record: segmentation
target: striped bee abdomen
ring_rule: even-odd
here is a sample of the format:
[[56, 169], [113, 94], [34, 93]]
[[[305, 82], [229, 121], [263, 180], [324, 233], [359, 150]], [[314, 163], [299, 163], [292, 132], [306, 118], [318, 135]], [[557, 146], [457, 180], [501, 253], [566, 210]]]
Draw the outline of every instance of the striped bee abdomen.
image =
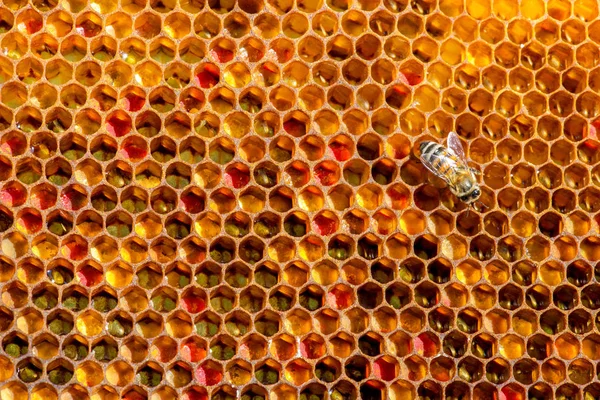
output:
[[425, 161], [431, 164], [432, 167], [436, 169], [439, 174], [445, 177], [449, 172], [453, 168], [459, 163], [459, 161], [454, 154], [449, 151], [442, 145], [435, 142], [428, 141], [420, 143], [421, 158]]

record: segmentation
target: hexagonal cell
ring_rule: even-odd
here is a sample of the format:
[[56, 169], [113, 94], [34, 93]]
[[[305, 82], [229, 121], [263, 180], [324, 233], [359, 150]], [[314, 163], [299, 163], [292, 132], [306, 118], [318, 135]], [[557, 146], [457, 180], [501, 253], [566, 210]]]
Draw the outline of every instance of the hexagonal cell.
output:
[[24, 335], [20, 333], [16, 332], [12, 332], [5, 336], [2, 341], [2, 347], [6, 354], [10, 356], [15, 359], [21, 357], [29, 352], [29, 345], [28, 338]]
[[[68, 334], [72, 330], [74, 326], [73, 317], [66, 312], [62, 311], [55, 311], [47, 316], [46, 320], [48, 329], [53, 333], [60, 336]], [[27, 320], [28, 318], [29, 322], [28, 326], [32, 327], [31, 326], [36, 324], [36, 318], [34, 314], [29, 314]]]
[[48, 279], [53, 283], [57, 285], [62, 285], [67, 284], [71, 282], [74, 276], [73, 271], [73, 266], [67, 262], [62, 260], [58, 260], [49, 265], [47, 272]]
[[590, 382], [592, 378], [593, 374], [593, 365], [588, 361], [583, 359], [573, 360], [573, 363], [569, 365], [568, 371], [568, 375], [570, 379], [574, 382], [578, 384], [586, 384]]
[[523, 253], [523, 244], [522, 240], [514, 236], [507, 236], [498, 242], [496, 251], [501, 257], [507, 261], [511, 262], [515, 261], [521, 257]]
[[543, 360], [550, 356], [550, 352], [552, 351], [552, 341], [548, 337], [544, 335], [539, 334], [533, 336], [528, 340], [527, 347], [527, 351], [530, 356], [538, 360]]
[[284, 373], [286, 379], [295, 384], [300, 385], [312, 378], [312, 369], [304, 360], [298, 359], [289, 363], [286, 367]]
[[94, 341], [91, 346], [91, 351], [93, 354], [95, 359], [102, 362], [109, 362], [116, 358], [118, 354], [118, 347], [117, 343], [113, 338], [105, 337]]
[[[72, 311], [77, 312], [81, 311], [88, 307], [89, 301], [89, 293], [84, 288], [75, 286], [76, 287], [70, 287], [62, 293], [62, 306]], [[117, 300], [113, 299], [113, 308], [116, 307], [116, 301]]]
[[225, 231], [229, 235], [236, 237], [241, 237], [245, 236], [248, 232], [250, 223], [250, 218], [246, 214], [242, 213], [233, 213], [225, 222]]
[[17, 372], [18, 377], [22, 382], [26, 383], [30, 383], [34, 382], [38, 380], [43, 376], [42, 367], [41, 363], [37, 360], [33, 358], [26, 358], [18, 363], [17, 366], [18, 374]]
[[415, 287], [414, 292], [414, 299], [416, 303], [423, 307], [427, 308], [432, 307], [438, 303], [440, 299], [440, 293], [438, 288], [433, 284], [429, 282], [423, 282]]
[[[19, 282], [14, 282], [7, 285], [2, 289], [2, 295], [1, 297], [4, 304], [12, 308], [20, 308], [25, 306], [28, 302], [28, 289], [23, 283]], [[43, 287], [41, 290], [37, 289], [45, 299], [38, 301], [38, 304], [47, 306], [43, 308], [39, 307], [43, 309], [49, 308], [47, 304], [44, 304], [44, 300], [48, 297], [53, 298], [53, 294], [48, 292], [48, 296], [45, 296], [45, 291]]]
[[139, 368], [136, 373], [136, 381], [141, 385], [149, 387], [154, 387], [158, 386], [161, 382], [163, 378], [163, 370], [157, 363], [153, 362], [148, 362], [147, 364]]
[[359, 304], [365, 308], [372, 309], [378, 307], [381, 303], [383, 299], [383, 293], [380, 287], [372, 283], [368, 283], [360, 287], [359, 286], [357, 293]]
[[[367, 329], [368, 325], [368, 314], [360, 308], [352, 308], [344, 313], [341, 319], [341, 326], [344, 328], [349, 330], [353, 333], [358, 333], [362, 332]], [[336, 319], [333, 320], [336, 321]]]
[[[482, 277], [480, 265], [476, 262], [471, 260], [467, 260], [460, 263], [456, 268], [455, 274], [459, 281], [468, 285], [472, 285], [478, 282]], [[438, 279], [433, 281], [439, 281], [440, 284], [450, 280], [450, 275], [451, 269], [449, 264], [445, 259], [440, 259], [433, 262], [429, 268], [433, 271], [429, 274], [431, 280], [432, 274], [437, 275]]]
[[43, 277], [43, 266], [40, 260], [32, 257], [28, 257], [20, 261], [17, 265], [16, 276], [18, 280], [22, 283], [29, 284], [34, 284], [39, 282]]
[[[53, 359], [58, 355], [59, 349], [59, 344], [57, 339], [48, 333], [39, 335], [33, 340], [32, 345], [32, 351], [35, 356], [45, 360]], [[12, 347], [12, 348], [16, 355], [16, 348]], [[10, 354], [7, 348], [5, 351]], [[87, 350], [86, 353], [87, 356]]]
[[[572, 234], [577, 236], [581, 236], [586, 235], [590, 228], [590, 221], [588, 216], [582, 212], [576, 211], [568, 216], [566, 221], [565, 226], [568, 232]], [[559, 227], [563, 229], [562, 220], [561, 218], [560, 222]]]
[[228, 360], [232, 358], [236, 353], [237, 349], [237, 344], [233, 338], [226, 336], [222, 336], [214, 338], [211, 342], [209, 350], [212, 357], [218, 360]]

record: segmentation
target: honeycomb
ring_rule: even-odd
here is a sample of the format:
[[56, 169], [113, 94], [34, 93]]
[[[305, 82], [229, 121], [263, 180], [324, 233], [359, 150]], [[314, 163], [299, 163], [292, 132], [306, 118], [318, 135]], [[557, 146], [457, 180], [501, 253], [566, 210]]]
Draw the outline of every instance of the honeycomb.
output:
[[[4, 0], [0, 9], [0, 399], [257, 400], [600, 399], [600, 313], [600, 213], [600, 95], [600, 25], [597, 1], [589, 0], [313, 0]], [[481, 171], [482, 198], [470, 210], [418, 161], [418, 145], [425, 140], [442, 140], [455, 130], [463, 141], [471, 165]]]

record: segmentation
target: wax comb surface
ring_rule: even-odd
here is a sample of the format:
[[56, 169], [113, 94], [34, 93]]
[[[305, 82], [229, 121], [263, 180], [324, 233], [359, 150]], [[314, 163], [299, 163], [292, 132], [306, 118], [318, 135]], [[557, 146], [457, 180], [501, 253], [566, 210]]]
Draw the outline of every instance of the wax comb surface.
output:
[[[549, 399], [600, 399], [597, 366], [600, 355], [600, 288], [599, 185], [600, 24], [595, 0], [413, 0], [3, 0], [0, 10], [0, 393], [1, 399], [215, 399], [272, 400]], [[458, 133], [471, 165], [481, 171], [482, 197], [470, 211], [418, 162], [419, 143], [429, 139], [443, 143], [451, 130]]]

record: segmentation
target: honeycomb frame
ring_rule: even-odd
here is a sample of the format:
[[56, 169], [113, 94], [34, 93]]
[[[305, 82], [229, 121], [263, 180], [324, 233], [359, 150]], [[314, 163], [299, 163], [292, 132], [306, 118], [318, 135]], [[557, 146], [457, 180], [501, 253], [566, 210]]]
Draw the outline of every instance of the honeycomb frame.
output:
[[[0, 399], [298, 399], [302, 400], [381, 399], [599, 399], [600, 287], [600, 141], [600, 66], [598, 2], [590, 0], [85, 0], [3, 0], [0, 17]], [[418, 145], [425, 140], [443, 141], [452, 130], [459, 133], [471, 165], [481, 172], [482, 197], [470, 210], [418, 161]]]

